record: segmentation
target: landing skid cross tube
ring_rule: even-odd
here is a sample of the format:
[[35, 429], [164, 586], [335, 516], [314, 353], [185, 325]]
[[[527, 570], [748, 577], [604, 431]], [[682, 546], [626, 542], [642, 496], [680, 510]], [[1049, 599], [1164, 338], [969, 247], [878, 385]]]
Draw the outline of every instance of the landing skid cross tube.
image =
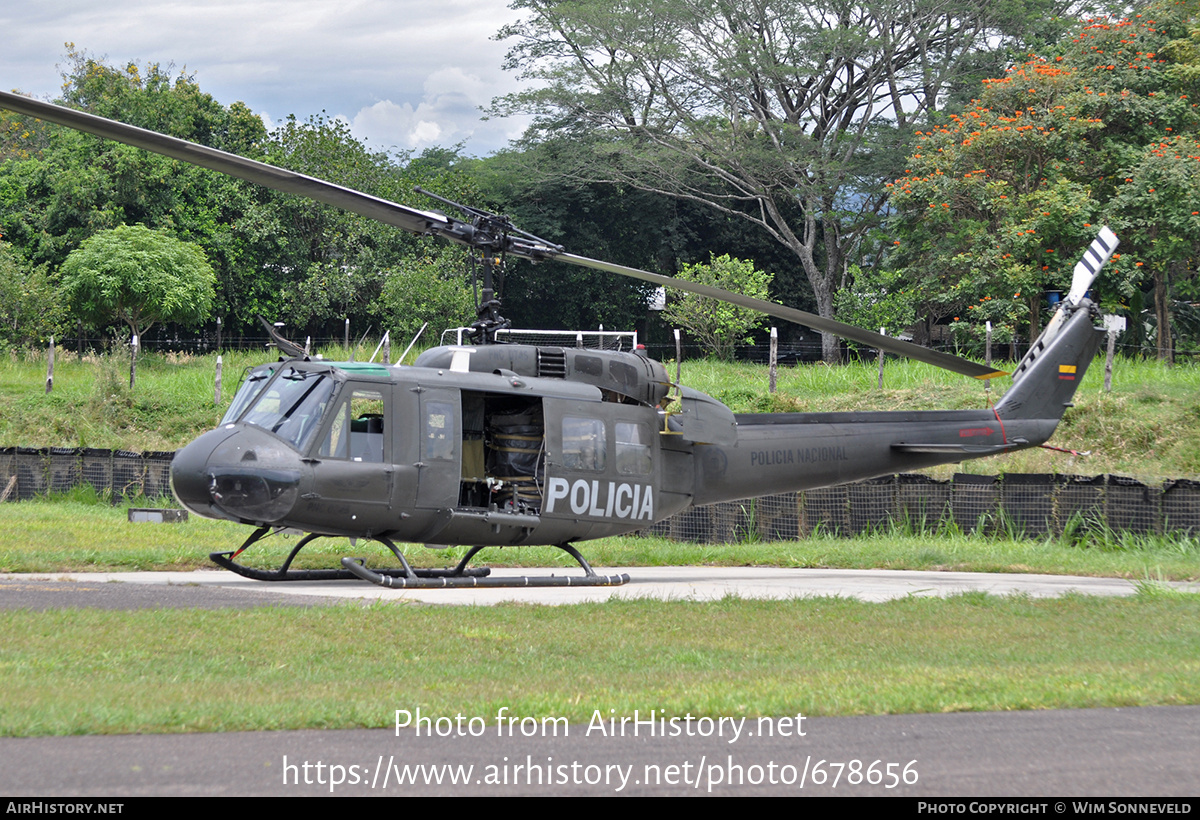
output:
[[[452, 571], [443, 570], [441, 575], [430, 577], [415, 575], [405, 575], [399, 572], [384, 573], [371, 570], [355, 559], [344, 556], [341, 562], [344, 568], [354, 576], [378, 585], [398, 589], [455, 588], [462, 587], [485, 588], [501, 588], [583, 586], [619, 586], [630, 582], [630, 576], [626, 574], [608, 576], [598, 575], [576, 549], [569, 544], [558, 544], [559, 548], [573, 557], [585, 571], [583, 576], [552, 575], [544, 576], [482, 577], [478, 570], [467, 569], [466, 564], [484, 547], [474, 546]], [[407, 565], [403, 558], [392, 544], [384, 539], [377, 539], [390, 548]]]
[[[235, 562], [238, 556], [270, 531], [270, 527], [261, 527], [253, 532], [238, 550], [231, 552], [212, 552], [209, 557], [218, 566], [250, 579], [261, 581], [307, 581], [352, 580], [363, 577], [353, 572], [343, 569], [309, 570], [290, 570], [290, 566], [298, 553], [310, 542], [323, 536], [316, 534], [308, 534], [293, 548], [278, 570], [272, 571], [252, 568]], [[434, 579], [449, 575], [479, 577], [487, 576], [491, 570], [487, 568], [465, 569], [461, 566], [455, 569], [413, 569], [395, 546], [385, 539], [377, 539], [385, 543], [400, 560], [402, 568], [382, 569], [377, 572], [381, 577], [396, 576], [418, 580]], [[354, 559], [343, 559], [343, 565], [346, 561]]]

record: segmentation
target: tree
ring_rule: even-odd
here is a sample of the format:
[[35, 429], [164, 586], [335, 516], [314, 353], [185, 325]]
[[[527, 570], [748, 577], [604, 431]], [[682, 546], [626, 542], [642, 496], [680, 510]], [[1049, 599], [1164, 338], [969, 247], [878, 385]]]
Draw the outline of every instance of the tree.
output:
[[[513, 5], [530, 15], [498, 35], [516, 40], [506, 63], [538, 86], [498, 101], [496, 112], [536, 114], [529, 140], [565, 133], [587, 136], [594, 148], [577, 173], [584, 178], [623, 183], [702, 203], [757, 226], [794, 254], [812, 290], [819, 315], [833, 317], [834, 297], [845, 262], [877, 220], [886, 199], [880, 184], [900, 159], [894, 152], [918, 120], [936, 111], [942, 96], [987, 44], [1032, 15], [1034, 3], [1009, 5], [1003, 13], [947, 0], [917, 0], [899, 5], [881, 0], [769, 0], [752, 4], [721, 0], [698, 4], [661, 0], [615, 6], [608, 0], [519, 0]], [[826, 334], [822, 343], [827, 361], [838, 357], [838, 340]]]
[[18, 259], [10, 243], [0, 242], [0, 350], [13, 346], [45, 342], [50, 337], [61, 333], [65, 311], [52, 283], [43, 268], [31, 270]]
[[[1121, 263], [1131, 278], [1145, 276], [1152, 282], [1157, 358], [1173, 363], [1174, 351], [1171, 310], [1171, 286], [1186, 288], [1194, 278], [1200, 251], [1200, 139], [1194, 133], [1151, 144], [1136, 164], [1124, 171], [1128, 176], [1112, 203], [1114, 228], [1131, 239]], [[1141, 318], [1134, 315], [1131, 320], [1136, 322]]]
[[[1159, 327], [1167, 328], [1168, 280], [1184, 281], [1200, 235], [1196, 139], [1200, 118], [1193, 100], [1200, 91], [1200, 57], [1197, 52], [1196, 2], [1147, 3], [1124, 20], [1089, 20], [1058, 48], [1011, 67], [1002, 78], [986, 80], [974, 105], [924, 131], [893, 191], [895, 251], [890, 262], [902, 268], [907, 286], [925, 293], [923, 310], [934, 318], [953, 318], [956, 329], [981, 333], [986, 319], [1010, 339], [1026, 327], [1031, 337], [1038, 333], [1045, 290], [1067, 290], [1075, 261], [1105, 220], [1121, 231], [1122, 247], [1095, 287], [1107, 310], [1141, 301], [1141, 291], [1150, 279]], [[1159, 356], [1169, 357], [1170, 332], [1159, 332]]]
[[[201, 246], [217, 275], [216, 304], [228, 330], [257, 329], [256, 315], [285, 320], [292, 332], [327, 330], [348, 315], [362, 327], [381, 324], [379, 295], [388, 272], [419, 253], [420, 239], [376, 222], [137, 149], [26, 118], [0, 114], [0, 231], [28, 266], [57, 270], [70, 252], [95, 233], [124, 224], [140, 224]], [[412, 191], [417, 184], [463, 202], [475, 200], [465, 175], [452, 167], [451, 151], [441, 150], [406, 168], [409, 157], [372, 150], [352, 136], [346, 124], [322, 115], [300, 120], [290, 116], [269, 136], [260, 119], [241, 103], [225, 106], [201, 91], [193, 76], [154, 64], [108, 65], [70, 47], [65, 74], [62, 104], [281, 166], [399, 202], [432, 204]]]
[[[686, 328], [720, 359], [733, 360], [736, 344], [749, 342], [747, 335], [755, 328], [764, 324], [767, 318], [757, 311], [689, 293], [671, 294], [663, 316], [666, 321]], [[708, 285], [763, 300], [767, 300], [772, 274], [757, 270], [753, 263], [724, 255], [711, 257], [710, 262], [685, 266], [676, 278]]]
[[1089, 136], [1102, 125], [1076, 90], [1075, 74], [1054, 61], [1039, 59], [1014, 67], [1003, 80], [989, 82], [972, 107], [919, 134], [916, 148], [903, 175], [894, 182], [891, 201], [896, 213], [892, 224], [897, 240], [889, 263], [902, 269], [904, 288], [922, 293], [921, 313], [934, 319], [953, 318], [959, 332], [983, 334], [986, 320], [993, 322], [997, 341], [1012, 342], [1026, 327], [1033, 336], [1038, 330], [1038, 308], [1045, 290], [1069, 284], [1076, 251], [1091, 242], [1097, 228], [1099, 205], [1092, 197], [1089, 177], [1097, 173]]
[[441, 245], [427, 245], [424, 254], [416, 255], [384, 272], [384, 279], [377, 310], [385, 329], [391, 332], [394, 343], [408, 342], [428, 323], [421, 338], [424, 343], [437, 342], [444, 330], [469, 325], [475, 319], [475, 297], [465, 269], [465, 261], [459, 249]]
[[[236, 289], [254, 290], [254, 275], [261, 270], [265, 243], [256, 232], [263, 222], [260, 205], [250, 185], [214, 172], [68, 129], [13, 115], [0, 121], [0, 231], [29, 265], [56, 271], [70, 252], [95, 233], [124, 224], [140, 224], [201, 245], [216, 270], [219, 284], [218, 305], [228, 319], [231, 307], [244, 305]], [[266, 131], [260, 119], [240, 102], [226, 107], [199, 89], [194, 77], [157, 64], [108, 66], [71, 47], [68, 51], [61, 104], [241, 154], [259, 158]], [[256, 303], [238, 318], [253, 322]], [[279, 288], [267, 286], [257, 290], [274, 295]]]
[[[297, 197], [263, 191], [258, 194], [262, 222], [256, 232], [263, 249], [263, 267], [282, 296], [279, 301], [291, 327], [320, 328], [342, 323], [344, 316], [365, 326], [387, 327], [401, 333], [409, 321], [400, 298], [393, 283], [389, 296], [383, 297], [388, 282], [427, 265], [427, 257], [446, 261], [428, 270], [461, 270], [468, 251], [460, 247], [429, 249], [430, 241], [366, 218]], [[450, 150], [438, 148], [416, 158], [376, 151], [355, 139], [344, 122], [321, 115], [300, 121], [291, 116], [271, 134], [266, 146], [266, 161], [395, 202], [445, 209], [415, 191], [418, 186], [455, 201], [470, 202], [478, 198], [472, 181], [457, 167]]]
[[[198, 323], [209, 316], [214, 296], [214, 274], [202, 251], [194, 244], [180, 241], [166, 234], [137, 225], [120, 227], [97, 233], [69, 255], [60, 270], [63, 294], [73, 311], [86, 322], [100, 327], [114, 320], [125, 323], [138, 341], [155, 322], [174, 322], [186, 325]], [[131, 368], [131, 388], [135, 380]]]

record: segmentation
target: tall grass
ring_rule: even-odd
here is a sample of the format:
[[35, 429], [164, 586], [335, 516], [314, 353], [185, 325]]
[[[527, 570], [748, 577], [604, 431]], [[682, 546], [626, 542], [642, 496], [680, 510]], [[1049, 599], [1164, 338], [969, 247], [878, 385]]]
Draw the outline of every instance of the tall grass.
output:
[[[128, 357], [123, 353], [83, 358], [61, 349], [57, 352], [54, 391], [44, 394], [45, 351], [11, 352], [0, 356], [0, 446], [83, 446], [138, 450], [173, 450], [215, 425], [230, 400], [245, 368], [273, 359], [270, 352], [233, 351], [225, 353], [223, 401], [219, 407], [213, 401], [215, 355], [145, 354], [140, 358], [137, 388], [128, 389]], [[1121, 359], [1116, 362], [1113, 393], [1103, 393], [1103, 360], [1098, 358], [1085, 376], [1073, 409], [1068, 411], [1052, 443], [1063, 448], [1092, 453], [1086, 457], [1036, 449], [939, 469], [943, 476], [960, 469], [984, 473], [1008, 472], [1117, 473], [1149, 478], [1200, 476], [1200, 365], [1184, 364], [1169, 367], [1154, 361]], [[769, 394], [765, 365], [688, 359], [683, 362], [682, 382], [716, 397], [737, 412], [806, 412], [985, 408], [1001, 396], [1009, 380], [1001, 377], [988, 393], [982, 383], [919, 363], [888, 359], [882, 389], [877, 388], [877, 365], [861, 361], [832, 367], [819, 363], [780, 368], [777, 393]], [[368, 340], [354, 350], [355, 360], [364, 361], [372, 355], [378, 340]], [[338, 345], [319, 351], [331, 359], [346, 359], [348, 353]], [[393, 346], [393, 357], [403, 349]]]

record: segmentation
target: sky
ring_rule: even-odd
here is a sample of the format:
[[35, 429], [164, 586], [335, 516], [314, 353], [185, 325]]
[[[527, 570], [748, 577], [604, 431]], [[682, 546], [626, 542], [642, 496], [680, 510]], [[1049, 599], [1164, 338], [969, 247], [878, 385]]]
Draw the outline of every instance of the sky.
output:
[[242, 100], [270, 126], [293, 114], [302, 119], [321, 112], [347, 120], [355, 136], [375, 150], [419, 151], [432, 146], [450, 147], [463, 141], [466, 154], [486, 157], [520, 135], [527, 122], [519, 117], [484, 121], [480, 109], [497, 96], [520, 88], [515, 74], [500, 69], [508, 45], [491, 39], [502, 26], [518, 19], [505, 0], [388, 0], [104, 0], [0, 0], [0, 87], [51, 100], [60, 94], [67, 42], [110, 65], [157, 63], [193, 74], [200, 88], [225, 105]]

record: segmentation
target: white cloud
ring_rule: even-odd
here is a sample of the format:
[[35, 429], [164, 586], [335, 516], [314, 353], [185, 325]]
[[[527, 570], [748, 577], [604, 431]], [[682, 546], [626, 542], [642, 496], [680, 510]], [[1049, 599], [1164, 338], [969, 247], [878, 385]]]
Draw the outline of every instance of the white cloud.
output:
[[516, 17], [503, 0], [441, 0], [437, 5], [413, 0], [332, 2], [328, 0], [192, 0], [183, 4], [156, 0], [114, 0], [98, 5], [91, 0], [40, 0], [34, 3], [6, 3], [0, 6], [0, 28], [6, 39], [0, 54], [0, 87], [15, 88], [46, 98], [58, 94], [61, 81], [58, 68], [67, 41], [117, 65], [128, 61], [170, 63], [194, 73], [201, 87], [226, 105], [240, 99], [266, 119], [278, 122], [290, 113], [302, 118], [322, 112], [350, 121], [356, 135], [381, 150], [390, 146], [417, 151], [434, 144], [449, 146], [465, 140], [468, 153], [483, 155], [499, 149], [521, 131], [520, 123], [482, 122], [479, 107], [517, 87], [515, 76], [499, 69], [507, 46], [490, 39], [498, 29]]
[[514, 129], [514, 124], [482, 121], [480, 109], [506, 89], [495, 81], [489, 82], [458, 67], [447, 67], [428, 74], [420, 100], [417, 104], [384, 100], [359, 110], [352, 120], [354, 133], [377, 147], [417, 151], [436, 145], [445, 146], [467, 143], [469, 149], [477, 147], [471, 143], [503, 146]]

